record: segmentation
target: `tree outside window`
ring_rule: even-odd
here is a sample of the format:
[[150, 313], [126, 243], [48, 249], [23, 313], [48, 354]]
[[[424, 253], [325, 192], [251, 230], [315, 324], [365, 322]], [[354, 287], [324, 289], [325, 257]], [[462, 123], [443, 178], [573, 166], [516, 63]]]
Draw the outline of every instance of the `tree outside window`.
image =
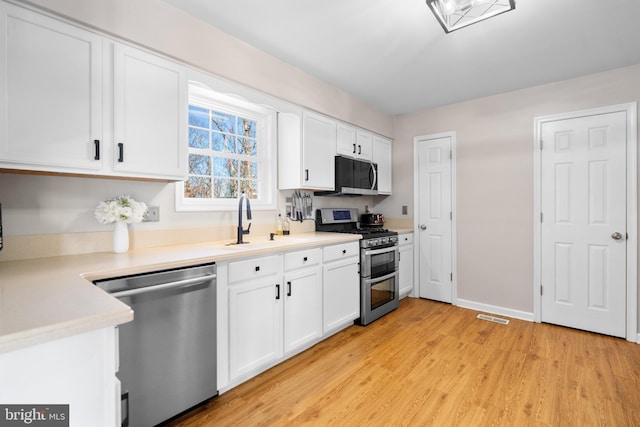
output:
[[260, 198], [259, 162], [259, 145], [257, 141], [257, 120], [240, 114], [232, 114], [196, 105], [189, 105], [189, 176], [184, 185], [184, 199], [237, 199], [242, 191], [252, 199]]

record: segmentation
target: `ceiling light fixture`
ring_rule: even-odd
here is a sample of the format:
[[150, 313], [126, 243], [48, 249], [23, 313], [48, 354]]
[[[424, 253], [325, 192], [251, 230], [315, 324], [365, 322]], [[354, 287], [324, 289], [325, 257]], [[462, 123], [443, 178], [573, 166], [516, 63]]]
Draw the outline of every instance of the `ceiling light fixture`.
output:
[[446, 33], [454, 31], [464, 27], [489, 18], [503, 13], [515, 9], [515, 0], [426, 0], [427, 4], [442, 26]]

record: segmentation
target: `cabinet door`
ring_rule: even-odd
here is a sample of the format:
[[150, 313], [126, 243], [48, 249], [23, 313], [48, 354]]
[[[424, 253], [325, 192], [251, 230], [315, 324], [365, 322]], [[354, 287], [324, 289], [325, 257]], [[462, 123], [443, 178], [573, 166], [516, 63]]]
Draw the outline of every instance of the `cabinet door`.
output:
[[378, 165], [378, 194], [391, 194], [392, 190], [392, 148], [390, 140], [378, 136], [374, 136], [373, 141], [373, 162]]
[[356, 154], [358, 159], [370, 161], [372, 160], [372, 150], [373, 138], [372, 134], [366, 132], [358, 131], [357, 134], [357, 147]]
[[4, 167], [37, 170], [88, 173], [102, 169], [102, 157], [99, 146], [102, 142], [102, 38], [75, 27], [0, 1], [0, 161]]
[[332, 333], [347, 326], [360, 316], [360, 281], [358, 267], [358, 258], [354, 257], [325, 264], [323, 268], [323, 330], [325, 334]]
[[350, 126], [342, 124], [337, 124], [337, 141], [336, 148], [337, 154], [355, 158], [357, 155], [356, 128]]
[[414, 287], [413, 278], [414, 277], [413, 270], [413, 244], [408, 244], [399, 246], [399, 292], [401, 296], [405, 296], [412, 292]]
[[229, 345], [230, 379], [232, 380], [277, 360], [282, 356], [282, 312], [283, 290], [275, 275], [264, 279], [247, 283], [233, 285], [229, 287]]
[[311, 113], [303, 112], [303, 183], [302, 188], [325, 190], [333, 190], [335, 184], [334, 179], [336, 143], [337, 134], [336, 133], [337, 126], [336, 122], [322, 116]]
[[186, 74], [182, 66], [128, 46], [116, 44], [114, 48], [114, 170], [128, 175], [181, 180], [187, 177], [187, 126], [188, 100]]
[[285, 354], [292, 353], [303, 348], [310, 343], [322, 337], [322, 292], [321, 271], [319, 266], [314, 268], [301, 270], [285, 274], [285, 281], [284, 290], [285, 294], [284, 315], [284, 348]]

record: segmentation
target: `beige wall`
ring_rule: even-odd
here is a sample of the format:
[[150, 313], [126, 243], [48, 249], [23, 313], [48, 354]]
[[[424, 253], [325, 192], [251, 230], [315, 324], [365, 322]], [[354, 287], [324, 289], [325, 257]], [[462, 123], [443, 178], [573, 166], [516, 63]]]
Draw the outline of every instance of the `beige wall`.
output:
[[115, 36], [170, 56], [208, 72], [299, 105], [388, 136], [392, 135], [392, 117], [351, 95], [263, 52], [187, 14], [160, 0], [55, 0], [26, 0], [22, 3], [29, 3]]
[[400, 205], [409, 205], [409, 212], [413, 213], [413, 137], [454, 130], [457, 135], [457, 232], [458, 298], [533, 313], [533, 145], [534, 117], [640, 100], [640, 65], [602, 73], [413, 113], [396, 117], [394, 122], [393, 171], [393, 195], [377, 204], [376, 209], [380, 210], [388, 217], [400, 217]]

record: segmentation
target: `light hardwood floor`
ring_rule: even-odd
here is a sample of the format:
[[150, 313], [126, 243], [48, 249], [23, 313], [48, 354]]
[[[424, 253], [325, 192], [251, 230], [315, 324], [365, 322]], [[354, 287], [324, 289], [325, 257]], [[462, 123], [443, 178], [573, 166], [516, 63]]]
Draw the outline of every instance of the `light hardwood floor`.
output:
[[216, 426], [271, 426], [300, 425], [345, 426], [490, 426], [640, 426], [640, 345], [619, 339], [551, 325], [533, 323], [511, 319], [509, 326], [476, 319], [477, 312], [426, 300], [407, 298], [401, 301], [400, 308], [366, 327], [352, 326], [297, 356], [222, 395], [173, 423], [173, 427]]

